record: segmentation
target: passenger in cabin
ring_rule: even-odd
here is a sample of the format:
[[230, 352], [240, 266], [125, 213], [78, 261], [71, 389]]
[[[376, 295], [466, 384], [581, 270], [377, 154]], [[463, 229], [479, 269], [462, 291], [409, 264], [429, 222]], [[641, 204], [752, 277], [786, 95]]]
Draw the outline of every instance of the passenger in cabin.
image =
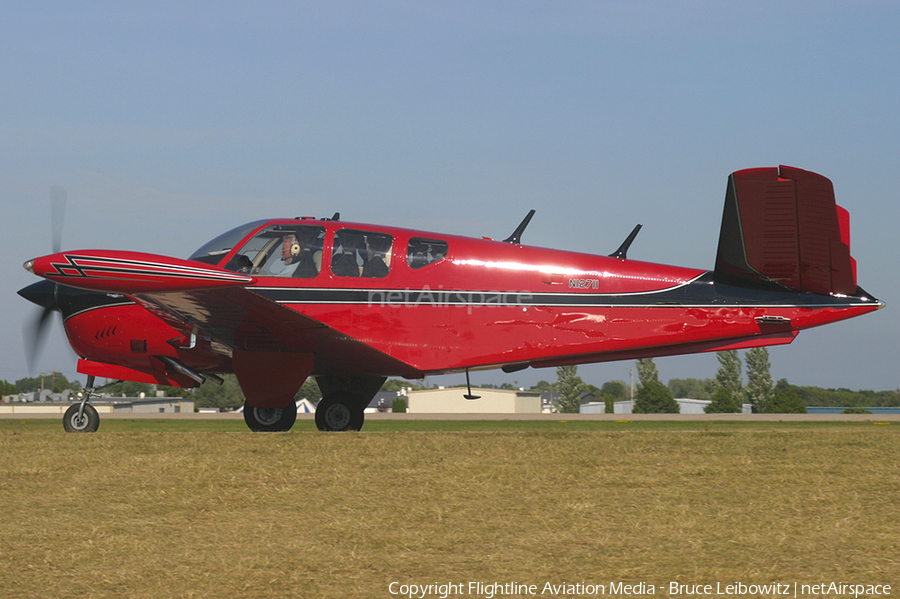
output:
[[390, 254], [392, 243], [392, 238], [388, 235], [369, 234], [366, 238], [366, 247], [369, 258], [364, 265], [362, 272], [362, 277], [383, 278], [389, 274]]
[[393, 239], [389, 234], [343, 229], [335, 233], [335, 238], [332, 259], [332, 273], [338, 276], [353, 277], [382, 278], [387, 276], [390, 270], [391, 254]]
[[360, 232], [345, 229], [339, 231], [335, 234], [335, 238], [332, 259], [332, 273], [338, 276], [351, 277], [359, 277], [361, 273], [358, 257], [358, 248], [364, 245], [364, 234]]

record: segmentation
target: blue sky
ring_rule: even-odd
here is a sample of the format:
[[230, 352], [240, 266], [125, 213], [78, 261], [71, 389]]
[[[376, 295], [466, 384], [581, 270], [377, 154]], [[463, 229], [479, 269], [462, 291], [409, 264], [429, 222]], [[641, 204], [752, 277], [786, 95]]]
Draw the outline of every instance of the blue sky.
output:
[[[211, 237], [243, 222], [270, 216], [342, 214], [344, 220], [381, 223], [476, 236], [506, 237], [530, 207], [538, 211], [523, 239], [528, 244], [606, 254], [614, 250], [636, 222], [645, 224], [629, 258], [712, 269], [727, 175], [741, 168], [786, 164], [819, 172], [833, 180], [838, 201], [851, 212], [852, 246], [861, 285], [889, 305], [874, 315], [802, 333], [792, 345], [770, 349], [773, 374], [798, 384], [883, 389], [900, 388], [895, 347], [900, 327], [897, 230], [900, 72], [900, 4], [893, 2], [697, 2], [602, 1], [592, 2], [146, 2], [136, 6], [114, 2], [4, 2], [0, 10], [0, 199], [5, 229], [2, 264], [0, 380], [29, 376], [20, 340], [23, 323], [34, 317], [34, 309], [14, 292], [36, 279], [21, 269], [22, 261], [51, 251], [49, 189], [58, 184], [69, 190], [63, 247], [130, 249], [185, 257]], [[714, 376], [715, 355], [657, 359], [661, 378]], [[74, 375], [75, 361], [58, 323], [35, 371], [55, 369]], [[475, 373], [472, 381], [529, 384], [556, 376], [550, 369], [509, 374]], [[628, 362], [580, 367], [582, 378], [595, 384], [628, 377]]]

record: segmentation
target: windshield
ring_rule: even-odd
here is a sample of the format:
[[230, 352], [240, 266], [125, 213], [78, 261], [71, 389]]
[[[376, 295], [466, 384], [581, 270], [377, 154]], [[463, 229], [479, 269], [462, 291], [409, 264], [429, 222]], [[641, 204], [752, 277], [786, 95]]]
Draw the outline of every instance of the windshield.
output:
[[261, 220], [242, 225], [223, 234], [217, 237], [205, 244], [191, 255], [189, 259], [215, 265], [219, 263], [224, 257], [228, 253], [242, 240], [255, 229], [263, 225], [267, 221]]

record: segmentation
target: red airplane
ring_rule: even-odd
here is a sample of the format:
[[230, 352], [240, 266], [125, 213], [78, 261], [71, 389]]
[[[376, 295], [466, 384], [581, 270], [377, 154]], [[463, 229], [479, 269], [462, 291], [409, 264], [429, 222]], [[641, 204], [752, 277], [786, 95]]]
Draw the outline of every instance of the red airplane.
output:
[[715, 268], [711, 271], [628, 260], [626, 254], [640, 224], [610, 257], [524, 246], [520, 238], [534, 211], [530, 212], [509, 238], [499, 241], [371, 225], [308, 217], [257, 221], [235, 228], [204, 245], [187, 260], [135, 252], [96, 250], [61, 252], [27, 261], [24, 268], [45, 279], [18, 292], [44, 309], [41, 322], [53, 311], [61, 312], [69, 342], [79, 357], [77, 371], [89, 377], [81, 403], [71, 405], [63, 420], [67, 431], [95, 431], [100, 419], [89, 403], [97, 377], [188, 387], [234, 372], [246, 398], [245, 421], [255, 431], [285, 431], [295, 422], [294, 396], [308, 376], [314, 376], [324, 396], [315, 413], [319, 430], [359, 430], [363, 425], [365, 407], [389, 375], [415, 379], [430, 375], [500, 367], [504, 371], [786, 344], [801, 330], [861, 315], [885, 305], [856, 285], [856, 266], [849, 250], [849, 214], [835, 204], [832, 183], [822, 175], [785, 166], [737, 171], [729, 177]]

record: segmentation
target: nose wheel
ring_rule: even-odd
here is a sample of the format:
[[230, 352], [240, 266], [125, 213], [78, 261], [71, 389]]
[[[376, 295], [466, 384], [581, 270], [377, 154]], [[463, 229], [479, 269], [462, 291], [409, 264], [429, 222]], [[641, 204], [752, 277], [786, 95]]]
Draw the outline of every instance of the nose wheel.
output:
[[96, 409], [88, 403], [95, 390], [94, 386], [95, 376], [89, 375], [87, 379], [86, 387], [80, 392], [81, 399], [80, 403], [71, 405], [64, 414], [63, 423], [66, 432], [95, 432], [98, 430], [100, 421], [99, 415]]
[[65, 432], [95, 432], [98, 430], [100, 418], [95, 408], [89, 404], [85, 404], [82, 406], [78, 404], [73, 404], [66, 410], [63, 421]]

